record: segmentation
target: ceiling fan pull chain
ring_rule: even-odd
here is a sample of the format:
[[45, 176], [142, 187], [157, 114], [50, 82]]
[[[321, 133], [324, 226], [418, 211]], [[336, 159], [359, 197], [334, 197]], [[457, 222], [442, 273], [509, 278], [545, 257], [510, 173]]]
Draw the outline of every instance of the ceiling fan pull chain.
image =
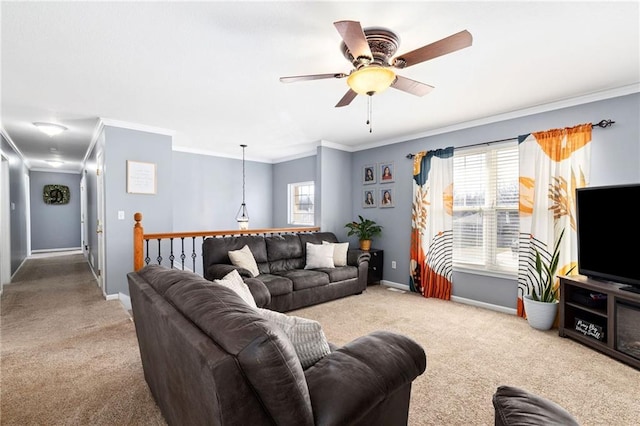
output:
[[367, 99], [367, 120], [366, 124], [369, 125], [369, 132], [372, 133], [372, 97], [370, 94]]

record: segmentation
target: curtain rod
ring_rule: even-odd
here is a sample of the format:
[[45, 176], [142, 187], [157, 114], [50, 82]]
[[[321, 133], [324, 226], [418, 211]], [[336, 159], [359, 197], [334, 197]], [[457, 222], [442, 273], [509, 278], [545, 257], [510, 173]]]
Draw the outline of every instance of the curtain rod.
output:
[[[459, 148], [466, 148], [483, 145], [488, 145], [494, 143], [504, 142], [519, 139], [516, 137], [511, 138], [478, 143], [461, 147]], [[597, 123], [592, 123], [592, 128], [597, 127], [604, 128], [609, 127], [616, 122], [610, 119], [604, 121], [604, 119]], [[411, 159], [415, 157], [415, 154], [411, 153], [406, 155], [406, 159]]]

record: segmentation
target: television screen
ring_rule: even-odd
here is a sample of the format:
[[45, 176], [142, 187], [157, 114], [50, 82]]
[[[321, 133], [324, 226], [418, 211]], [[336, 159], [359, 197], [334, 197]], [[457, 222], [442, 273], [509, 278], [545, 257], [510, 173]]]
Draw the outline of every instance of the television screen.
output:
[[576, 216], [578, 252], [578, 270], [579, 274], [598, 279], [633, 285], [640, 289], [640, 213], [637, 204], [640, 199], [640, 184], [634, 184], [581, 188], [576, 190]]

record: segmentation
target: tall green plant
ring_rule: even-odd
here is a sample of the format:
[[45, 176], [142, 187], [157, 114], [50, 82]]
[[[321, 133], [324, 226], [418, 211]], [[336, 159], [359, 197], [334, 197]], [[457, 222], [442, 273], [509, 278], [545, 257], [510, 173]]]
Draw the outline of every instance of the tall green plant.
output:
[[[534, 248], [536, 255], [535, 265], [537, 274], [536, 281], [533, 287], [531, 296], [533, 300], [543, 302], [552, 303], [557, 300], [557, 292], [554, 288], [554, 280], [558, 265], [560, 253], [560, 244], [564, 235], [564, 228], [554, 246], [553, 252], [550, 259], [547, 261], [543, 259], [538, 250]], [[567, 273], [567, 274], [574, 270], [573, 266]]]
[[345, 227], [349, 229], [347, 236], [355, 235], [361, 240], [371, 240], [372, 237], [380, 235], [383, 227], [377, 224], [373, 221], [369, 219], [364, 219], [360, 214], [358, 217], [360, 222], [353, 221], [346, 224], [345, 223]]

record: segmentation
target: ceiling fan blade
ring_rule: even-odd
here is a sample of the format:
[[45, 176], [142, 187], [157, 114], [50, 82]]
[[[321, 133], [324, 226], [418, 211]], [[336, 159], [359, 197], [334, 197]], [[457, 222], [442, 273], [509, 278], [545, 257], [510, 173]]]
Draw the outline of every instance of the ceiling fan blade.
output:
[[335, 106], [336, 107], [341, 107], [349, 105], [357, 95], [357, 93], [350, 89], [349, 90], [343, 97]]
[[435, 87], [401, 76], [397, 76], [396, 80], [392, 83], [391, 87], [417, 96], [423, 96], [429, 93]]
[[304, 75], [298, 76], [280, 77], [280, 81], [284, 83], [288, 83], [302, 81], [316, 80], [320, 79], [337, 78], [342, 78], [347, 77], [347, 74], [341, 73], [328, 73], [326, 74]]
[[338, 21], [333, 23], [340, 34], [345, 44], [355, 59], [361, 57], [373, 58], [369, 45], [361, 25], [358, 21]]
[[393, 66], [397, 68], [404, 68], [459, 50], [468, 47], [472, 45], [472, 36], [466, 29], [460, 32], [430, 44], [398, 56], [393, 60]]

